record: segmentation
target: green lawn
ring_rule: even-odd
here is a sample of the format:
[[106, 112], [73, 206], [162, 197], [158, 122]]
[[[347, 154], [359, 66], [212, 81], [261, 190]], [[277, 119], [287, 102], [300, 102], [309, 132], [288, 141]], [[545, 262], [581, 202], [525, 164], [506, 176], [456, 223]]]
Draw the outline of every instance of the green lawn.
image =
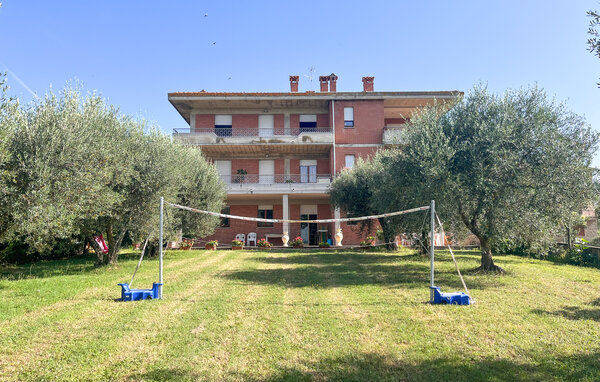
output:
[[[337, 380], [341, 381], [400, 380], [448, 381], [600, 380], [600, 271], [509, 256], [497, 257], [496, 262], [507, 270], [507, 276], [466, 274], [465, 279], [477, 303], [472, 306], [435, 306], [428, 304], [428, 259], [409, 252], [336, 252], [175, 251], [166, 253], [164, 300], [119, 303], [120, 288], [115, 284], [128, 281], [137, 259], [134, 255], [124, 256], [117, 267], [94, 269], [92, 258], [38, 263], [21, 267], [0, 267], [0, 380], [229, 380], [272, 381]], [[438, 283], [447, 292], [461, 289], [448, 253], [439, 252], [437, 266]], [[148, 287], [157, 279], [157, 260], [145, 261], [133, 286]], [[458, 258], [463, 270], [474, 269], [479, 261], [476, 252], [459, 252]]]

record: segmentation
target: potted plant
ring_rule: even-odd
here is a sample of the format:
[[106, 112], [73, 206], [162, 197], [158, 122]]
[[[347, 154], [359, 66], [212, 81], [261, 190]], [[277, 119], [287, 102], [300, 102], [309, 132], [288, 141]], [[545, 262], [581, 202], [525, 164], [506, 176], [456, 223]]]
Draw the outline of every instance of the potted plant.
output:
[[245, 179], [247, 174], [247, 170], [243, 169], [237, 169], [237, 174], [233, 179], [233, 183], [245, 183]]
[[242, 250], [244, 245], [244, 242], [240, 241], [242, 240], [232, 240], [231, 244], [232, 246], [232, 250]]
[[304, 243], [301, 237], [299, 236], [289, 243], [295, 248], [302, 248], [304, 247]]
[[179, 245], [179, 249], [184, 250], [190, 250], [193, 245], [194, 241], [189, 239], [183, 239]]
[[326, 242], [320, 242], [319, 245], [320, 248], [330, 248], [330, 244]]
[[265, 249], [267, 250], [271, 248], [272, 244], [265, 239], [266, 238], [261, 238], [257, 243], [257, 247], [262, 248], [260, 249]]
[[208, 250], [216, 250], [218, 245], [218, 240], [210, 240], [212, 241], [208, 241], [205, 245], [205, 249]]
[[374, 245], [375, 243], [375, 239], [377, 239], [373, 236], [367, 236], [366, 240], [361, 241], [360, 244], [363, 247], [370, 247]]

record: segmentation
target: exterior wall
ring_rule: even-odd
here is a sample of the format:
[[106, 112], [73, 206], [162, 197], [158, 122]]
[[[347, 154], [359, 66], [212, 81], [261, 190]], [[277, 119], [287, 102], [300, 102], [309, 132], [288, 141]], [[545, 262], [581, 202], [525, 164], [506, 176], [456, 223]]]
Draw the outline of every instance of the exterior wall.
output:
[[196, 114], [195, 116], [194, 114], [195, 128], [198, 129], [214, 128], [215, 122], [215, 118], [214, 114]]
[[[383, 100], [363, 101], [335, 101], [335, 138], [336, 144], [381, 144], [384, 124], [384, 107]], [[354, 107], [354, 128], [348, 128], [344, 127], [344, 107]]]
[[356, 159], [361, 158], [367, 158], [373, 156], [380, 147], [336, 147], [336, 169], [338, 173], [344, 169], [345, 165], [345, 155], [354, 154]]
[[257, 129], [258, 127], [258, 114], [233, 114], [232, 117], [232, 130], [241, 129], [250, 129], [248, 128]]

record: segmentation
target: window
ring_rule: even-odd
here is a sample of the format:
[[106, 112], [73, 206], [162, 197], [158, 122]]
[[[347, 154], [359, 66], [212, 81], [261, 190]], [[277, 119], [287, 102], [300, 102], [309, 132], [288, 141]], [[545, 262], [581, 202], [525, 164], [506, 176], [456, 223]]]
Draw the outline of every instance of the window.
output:
[[345, 168], [353, 168], [355, 161], [355, 155], [345, 155]]
[[[223, 217], [221, 217], [220, 220], [220, 227], [226, 228], [224, 227], [230, 227], [230, 222], [229, 218]], [[228, 206], [221, 208], [221, 213], [224, 214], [230, 214], [230, 207]]]
[[[258, 208], [258, 218], [269, 219], [273, 219], [273, 206], [271, 205], [259, 205]], [[258, 222], [257, 225], [259, 227], [273, 227], [273, 223], [271, 222]]]
[[354, 111], [353, 107], [344, 107], [344, 127], [347, 128], [353, 128], [354, 126]]
[[317, 160], [300, 160], [300, 183], [317, 183]]
[[232, 136], [232, 115], [215, 115], [215, 134], [218, 136]]
[[317, 116], [315, 115], [300, 115], [299, 118], [299, 122], [300, 132], [315, 132], [317, 127]]

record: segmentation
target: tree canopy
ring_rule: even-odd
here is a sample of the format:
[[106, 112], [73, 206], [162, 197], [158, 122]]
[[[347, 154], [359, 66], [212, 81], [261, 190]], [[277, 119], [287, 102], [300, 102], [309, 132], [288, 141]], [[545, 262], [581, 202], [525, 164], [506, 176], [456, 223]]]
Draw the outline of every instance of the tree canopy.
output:
[[[58, 95], [50, 93], [44, 98], [25, 107], [3, 107], [1, 125], [4, 150], [0, 159], [1, 179], [0, 206], [3, 218], [0, 229], [0, 242], [19, 240], [27, 244], [31, 251], [48, 251], [58, 240], [88, 241], [97, 252], [99, 265], [117, 261], [122, 241], [126, 234], [136, 238], [157, 236], [159, 198], [163, 196], [170, 201], [186, 201], [210, 210], [219, 210], [225, 195], [225, 189], [214, 167], [204, 160], [199, 150], [173, 143], [170, 138], [148, 123], [121, 115], [115, 107], [106, 104], [102, 98], [94, 94], [82, 96], [80, 90], [68, 88]], [[172, 235], [182, 230], [187, 233], [203, 235], [213, 231], [219, 220], [209, 216], [186, 216], [173, 212], [166, 218], [166, 233]], [[93, 236], [103, 233], [109, 244], [109, 253], [105, 256], [93, 240]]]
[[[404, 130], [401, 148], [378, 153], [374, 159], [382, 169], [374, 174], [375, 187], [368, 205], [375, 212], [384, 212], [424, 205], [434, 198], [440, 215], [457, 233], [464, 226], [480, 240], [482, 253], [481, 270], [503, 271], [493, 263], [491, 247], [495, 242], [508, 238], [529, 242], [552, 237], [572, 219], [572, 212], [586, 208], [595, 197], [593, 182], [593, 170], [590, 165], [598, 144], [598, 136], [582, 118], [567, 110], [565, 106], [549, 98], [544, 91], [536, 87], [520, 90], [509, 90], [502, 96], [491, 94], [485, 87], [476, 86], [467, 96], [461, 99], [448, 111], [448, 105], [440, 104], [424, 108], [413, 117]], [[402, 217], [393, 219], [399, 230], [415, 230], [415, 222]]]

